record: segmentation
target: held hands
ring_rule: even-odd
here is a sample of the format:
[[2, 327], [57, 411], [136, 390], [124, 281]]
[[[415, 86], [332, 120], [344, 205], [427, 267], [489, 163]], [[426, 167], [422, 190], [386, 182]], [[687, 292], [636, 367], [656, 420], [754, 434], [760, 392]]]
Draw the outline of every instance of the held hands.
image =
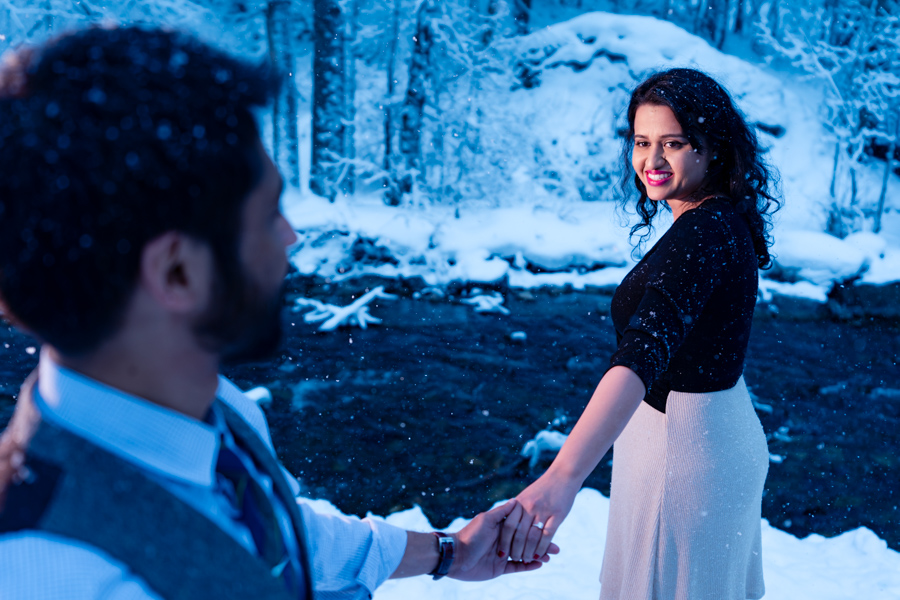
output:
[[548, 471], [516, 497], [522, 510], [513, 510], [504, 524], [500, 540], [499, 549], [508, 555], [511, 561], [523, 561], [527, 565], [542, 559], [556, 545], [550, 543], [558, 528], [571, 510], [579, 487], [563, 479], [557, 479]]
[[523, 506], [514, 499], [489, 511], [478, 515], [464, 528], [455, 535], [457, 556], [448, 575], [452, 578], [468, 581], [483, 581], [504, 574], [535, 570], [550, 559], [549, 555], [559, 553], [559, 548], [548, 539], [540, 556], [528, 563], [508, 561], [508, 550], [504, 550], [501, 555], [503, 537], [510, 522], [517, 523], [521, 521], [524, 515]]

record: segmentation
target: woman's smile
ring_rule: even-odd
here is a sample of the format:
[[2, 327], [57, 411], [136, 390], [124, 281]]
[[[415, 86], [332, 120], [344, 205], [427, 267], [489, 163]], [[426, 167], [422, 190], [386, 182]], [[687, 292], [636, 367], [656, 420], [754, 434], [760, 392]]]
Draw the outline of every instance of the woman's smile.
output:
[[650, 170], [645, 172], [648, 185], [653, 186], [659, 186], [664, 184], [674, 175], [668, 171]]

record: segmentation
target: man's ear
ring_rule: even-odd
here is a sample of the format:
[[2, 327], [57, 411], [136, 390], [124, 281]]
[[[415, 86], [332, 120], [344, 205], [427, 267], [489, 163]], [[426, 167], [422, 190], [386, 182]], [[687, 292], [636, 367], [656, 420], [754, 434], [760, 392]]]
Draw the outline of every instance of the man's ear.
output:
[[213, 256], [208, 245], [179, 232], [171, 231], [156, 237], [144, 246], [141, 257], [139, 284], [147, 294], [163, 307], [176, 313], [191, 313], [202, 309], [208, 301], [214, 273]]

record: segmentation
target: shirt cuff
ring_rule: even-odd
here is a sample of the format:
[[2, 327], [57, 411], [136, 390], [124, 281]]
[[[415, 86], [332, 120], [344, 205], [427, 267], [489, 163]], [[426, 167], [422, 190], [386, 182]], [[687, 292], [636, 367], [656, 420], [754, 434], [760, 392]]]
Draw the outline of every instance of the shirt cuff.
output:
[[334, 507], [327, 502], [314, 500], [308, 501], [301, 500], [298, 504], [303, 516], [311, 558], [316, 596], [321, 600], [368, 597], [379, 586], [392, 575], [399, 565], [406, 550], [407, 534], [405, 530], [389, 524], [379, 517], [369, 517], [365, 519], [343, 515]]
[[370, 561], [364, 564], [360, 574], [360, 579], [373, 591], [391, 576], [399, 566], [405, 553], [408, 537], [406, 530], [387, 523], [379, 517], [368, 517], [362, 521], [369, 524], [372, 529], [373, 541], [373, 548], [379, 548], [381, 556], [381, 561]]

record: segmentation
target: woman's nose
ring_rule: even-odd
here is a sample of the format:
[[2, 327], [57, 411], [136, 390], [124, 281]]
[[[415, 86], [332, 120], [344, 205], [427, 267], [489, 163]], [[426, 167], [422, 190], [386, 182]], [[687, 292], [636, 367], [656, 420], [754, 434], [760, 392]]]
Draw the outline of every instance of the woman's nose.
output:
[[653, 146], [647, 156], [648, 166], [651, 169], [656, 169], [665, 166], [666, 162], [664, 150], [661, 146]]

